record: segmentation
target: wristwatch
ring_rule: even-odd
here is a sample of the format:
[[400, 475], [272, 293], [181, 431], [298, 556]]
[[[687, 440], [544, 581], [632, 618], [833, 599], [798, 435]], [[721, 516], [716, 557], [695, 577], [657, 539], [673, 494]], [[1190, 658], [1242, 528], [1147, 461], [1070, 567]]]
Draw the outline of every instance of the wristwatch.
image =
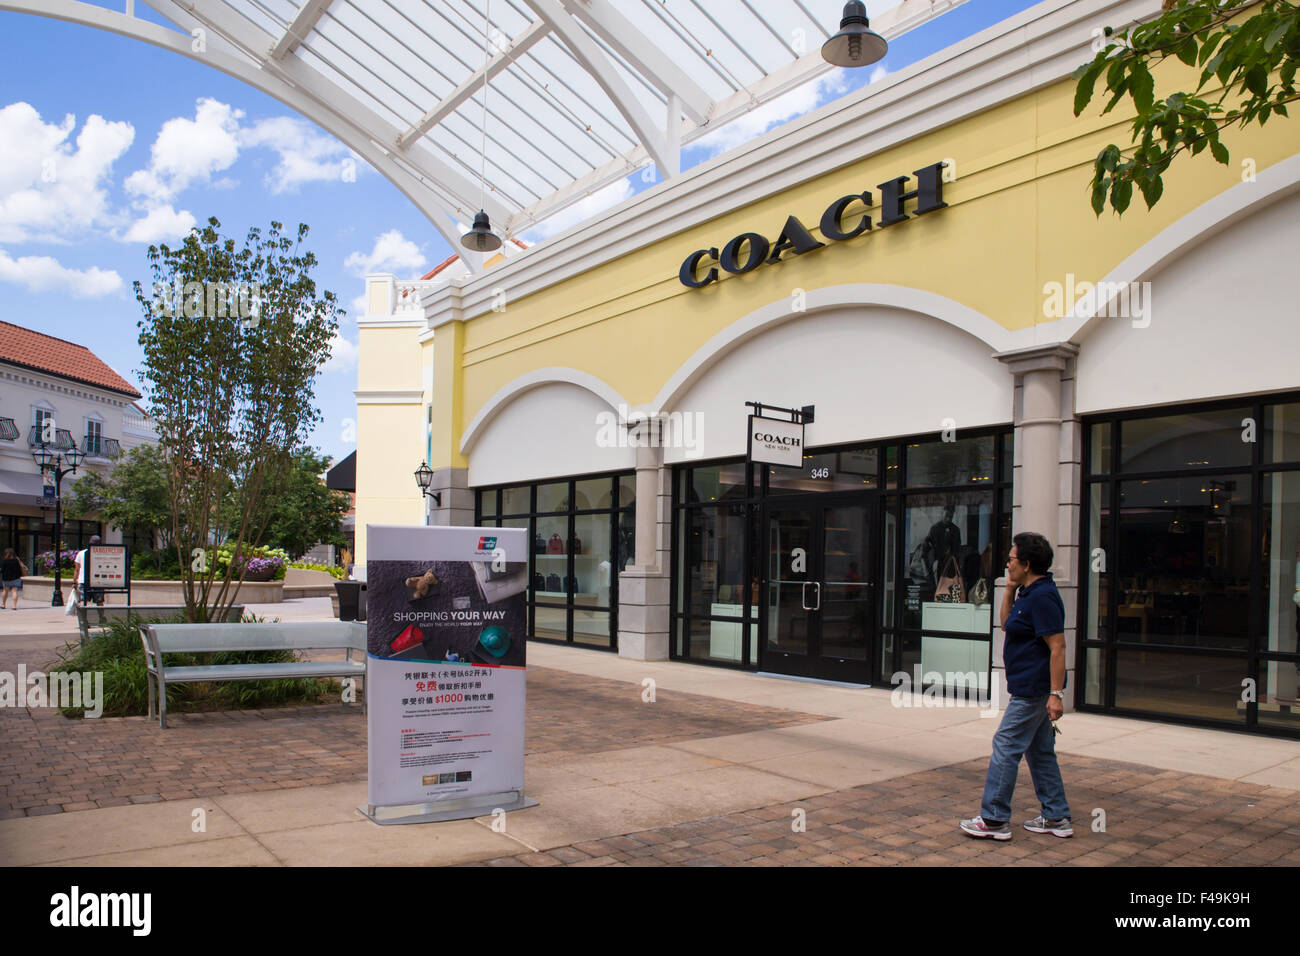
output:
[[1065, 693], [1064, 689], [1059, 690], [1051, 690], [1050, 694], [1058, 697], [1063, 701]]

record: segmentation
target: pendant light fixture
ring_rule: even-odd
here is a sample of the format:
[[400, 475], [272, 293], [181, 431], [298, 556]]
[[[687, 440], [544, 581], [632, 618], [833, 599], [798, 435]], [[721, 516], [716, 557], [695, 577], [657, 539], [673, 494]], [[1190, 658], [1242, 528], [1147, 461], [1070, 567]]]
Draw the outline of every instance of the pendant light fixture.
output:
[[845, 4], [839, 32], [826, 41], [821, 51], [824, 60], [833, 65], [846, 68], [852, 68], [870, 65], [882, 59], [889, 48], [884, 38], [870, 29], [865, 6], [860, 0], [851, 0]]
[[481, 192], [481, 208], [474, 218], [471, 230], [462, 236], [461, 243], [465, 249], [477, 252], [489, 252], [499, 249], [503, 241], [492, 231], [488, 215], [482, 207], [485, 191], [486, 169], [486, 129], [488, 114], [488, 76], [490, 61], [490, 0], [485, 6], [485, 20], [484, 27], [485, 49], [483, 90], [482, 142], [480, 188]]

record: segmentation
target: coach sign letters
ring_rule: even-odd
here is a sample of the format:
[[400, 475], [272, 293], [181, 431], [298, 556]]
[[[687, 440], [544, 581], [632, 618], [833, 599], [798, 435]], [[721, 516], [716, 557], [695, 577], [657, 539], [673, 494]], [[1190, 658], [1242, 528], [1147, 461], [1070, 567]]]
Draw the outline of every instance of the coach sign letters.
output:
[[[680, 282], [690, 288], [701, 288], [718, 279], [720, 269], [733, 274], [744, 274], [766, 263], [777, 263], [788, 250], [799, 255], [824, 247], [826, 242], [816, 240], [798, 218], [791, 214], [774, 244], [761, 234], [749, 231], [736, 236], [719, 249], [715, 247], [693, 251], [683, 262], [679, 272]], [[900, 177], [878, 185], [881, 195], [879, 226], [886, 227], [906, 220], [911, 217], [903, 211], [906, 200], [916, 199], [915, 214], [922, 215], [947, 206], [942, 197], [942, 172], [946, 164], [939, 162], [915, 171], [917, 182], [916, 190], [904, 191], [909, 177]], [[830, 241], [849, 240], [872, 229], [872, 221], [865, 211], [874, 205], [871, 191], [840, 197], [828, 206], [820, 220], [819, 229], [823, 238]], [[845, 224], [844, 218], [852, 207], [858, 207], [850, 217], [858, 220]]]
[[750, 415], [749, 420], [749, 448], [751, 460], [755, 462], [782, 466], [801, 467], [803, 458], [804, 424], [783, 420], [773, 419]]

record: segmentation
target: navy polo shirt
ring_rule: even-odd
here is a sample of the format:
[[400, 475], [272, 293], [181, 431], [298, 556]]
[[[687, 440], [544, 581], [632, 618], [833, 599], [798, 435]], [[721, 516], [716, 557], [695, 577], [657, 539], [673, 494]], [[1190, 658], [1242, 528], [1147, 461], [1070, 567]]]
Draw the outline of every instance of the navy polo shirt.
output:
[[1026, 697], [1046, 695], [1051, 691], [1050, 650], [1043, 638], [1064, 632], [1064, 604], [1049, 571], [1026, 587], [1020, 589], [1005, 625], [1004, 664], [1009, 694]]

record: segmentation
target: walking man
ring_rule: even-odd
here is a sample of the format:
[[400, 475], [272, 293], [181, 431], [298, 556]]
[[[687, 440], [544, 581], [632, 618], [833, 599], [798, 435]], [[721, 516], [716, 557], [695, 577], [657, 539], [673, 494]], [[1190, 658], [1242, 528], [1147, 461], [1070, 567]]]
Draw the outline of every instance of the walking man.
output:
[[1011, 840], [1011, 801], [1022, 755], [1026, 760], [1043, 813], [1024, 823], [1025, 830], [1069, 838], [1073, 833], [1067, 801], [1054, 747], [1055, 721], [1062, 716], [1066, 674], [1063, 603], [1050, 572], [1054, 551], [1045, 537], [1033, 532], [1015, 534], [1007, 565], [1008, 584], [999, 610], [1005, 636], [1004, 667], [1010, 698], [994, 740], [980, 815], [959, 824], [968, 837]]

